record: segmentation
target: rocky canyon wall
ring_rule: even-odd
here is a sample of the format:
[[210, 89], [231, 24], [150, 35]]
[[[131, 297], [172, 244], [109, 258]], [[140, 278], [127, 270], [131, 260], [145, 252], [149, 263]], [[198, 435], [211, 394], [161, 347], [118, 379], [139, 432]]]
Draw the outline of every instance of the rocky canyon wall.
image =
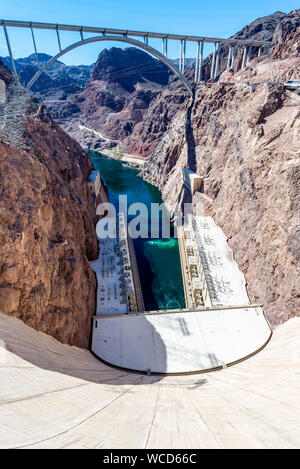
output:
[[251, 301], [263, 304], [268, 317], [273, 325], [280, 323], [295, 315], [300, 315], [300, 190], [300, 156], [299, 152], [300, 118], [299, 95], [285, 90], [282, 82], [300, 77], [300, 61], [298, 51], [300, 16], [297, 10], [283, 19], [284, 23], [277, 27], [281, 43], [274, 43], [273, 57], [252, 60], [247, 68], [238, 72], [231, 70], [223, 73], [218, 83], [209, 83], [197, 87], [191, 118], [191, 130], [188, 141], [189, 151], [193, 156], [195, 171], [204, 178], [203, 188], [192, 197], [182, 187], [182, 168], [186, 166], [188, 149], [185, 142], [183, 108], [175, 113], [166, 133], [147, 161], [142, 172], [142, 177], [158, 186], [169, 209], [173, 212], [177, 203], [188, 202], [193, 203], [193, 210], [212, 215], [227, 235], [237, 261], [246, 278]]
[[[88, 346], [91, 317], [94, 313], [96, 280], [88, 260], [97, 258], [98, 244], [94, 227], [95, 217], [94, 203], [86, 183], [87, 176], [92, 168], [89, 158], [82, 148], [56, 124], [40, 101], [23, 93], [22, 99], [15, 94], [17, 89], [6, 69], [0, 63], [0, 78], [6, 83], [6, 101], [1, 104], [1, 114], [7, 117], [1, 124], [0, 151], [0, 311], [23, 320], [28, 325], [49, 334], [63, 342], [82, 347]], [[14, 128], [18, 129], [15, 135]]]

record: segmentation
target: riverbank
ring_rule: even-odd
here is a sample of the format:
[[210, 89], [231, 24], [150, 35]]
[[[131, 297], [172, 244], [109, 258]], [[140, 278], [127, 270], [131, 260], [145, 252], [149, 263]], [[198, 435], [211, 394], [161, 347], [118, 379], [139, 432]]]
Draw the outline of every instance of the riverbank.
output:
[[128, 164], [129, 166], [138, 167], [142, 167], [148, 158], [140, 155], [135, 155], [121, 152], [117, 152], [110, 149], [104, 149], [102, 150], [92, 150], [96, 153], [102, 154], [110, 158], [121, 161]]

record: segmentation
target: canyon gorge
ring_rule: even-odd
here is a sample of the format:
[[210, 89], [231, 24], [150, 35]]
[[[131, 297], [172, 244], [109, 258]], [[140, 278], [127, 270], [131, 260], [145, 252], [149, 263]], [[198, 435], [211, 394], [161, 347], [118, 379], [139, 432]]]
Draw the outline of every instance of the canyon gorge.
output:
[[[203, 84], [193, 83], [194, 69], [190, 67], [185, 73], [194, 86], [195, 97], [190, 112], [190, 124], [187, 132], [186, 124], [190, 98], [178, 80], [171, 75], [167, 67], [145, 53], [132, 47], [105, 49], [101, 52], [96, 63], [90, 66], [70, 67], [60, 62], [37, 81], [33, 90], [36, 96], [24, 94], [25, 118], [19, 120], [17, 138], [3, 128], [0, 137], [1, 204], [0, 251], [0, 310], [66, 343], [88, 348], [90, 320], [95, 310], [96, 279], [88, 261], [98, 258], [98, 245], [95, 229], [96, 217], [94, 204], [86, 182], [93, 165], [83, 148], [99, 151], [109, 150], [148, 157], [139, 176], [158, 187], [171, 214], [186, 202], [191, 203], [193, 211], [211, 215], [224, 231], [240, 268], [245, 275], [251, 302], [262, 304], [270, 323], [274, 326], [300, 314], [300, 221], [299, 96], [283, 87], [286, 81], [300, 78], [300, 9], [287, 14], [278, 12], [253, 22], [232, 37], [272, 40], [272, 48], [267, 56], [253, 57], [244, 69], [239, 68], [242, 57], [239, 51], [235, 69], [226, 69], [227, 51], [224, 46], [220, 51], [220, 74], [217, 80], [208, 79], [212, 57], [208, 55], [203, 64]], [[6, 58], [0, 64], [0, 78], [6, 85], [6, 112], [14, 109], [14, 86]], [[182, 186], [182, 169], [188, 165], [204, 180], [201, 189], [192, 195]], [[36, 70], [35, 58], [17, 62], [23, 84], [28, 82]], [[39, 53], [41, 62], [48, 59]]]

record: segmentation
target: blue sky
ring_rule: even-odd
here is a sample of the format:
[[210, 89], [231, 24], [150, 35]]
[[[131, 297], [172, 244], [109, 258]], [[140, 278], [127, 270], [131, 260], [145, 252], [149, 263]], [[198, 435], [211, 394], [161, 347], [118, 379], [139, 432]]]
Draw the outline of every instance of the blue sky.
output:
[[[194, 0], [153, 0], [145, 2], [136, 0], [81, 0], [53, 0], [49, 1], [33, 0], [0, 0], [0, 17], [6, 19], [36, 21], [82, 25], [177, 33], [219, 37], [227, 37], [233, 34], [255, 19], [279, 11], [288, 12], [300, 6], [298, 0], [254, 0], [245, 2], [234, 0], [223, 1], [219, 0], [210, 1]], [[103, 47], [120, 46], [120, 43], [98, 43], [81, 47], [63, 57], [63, 61], [68, 64], [93, 63]], [[15, 57], [23, 57], [33, 52], [30, 31], [25, 31], [19, 28], [9, 28], [9, 32]], [[57, 52], [56, 35], [54, 31], [35, 31], [39, 51], [53, 54]], [[77, 33], [61, 32], [62, 47], [80, 39]], [[179, 45], [172, 41], [168, 48], [170, 57], [174, 58], [178, 56]], [[0, 36], [0, 55], [7, 55], [3, 32], [1, 27]], [[187, 49], [187, 56], [194, 56], [195, 51], [192, 45]], [[161, 44], [152, 39], [151, 45], [156, 46], [161, 50]]]

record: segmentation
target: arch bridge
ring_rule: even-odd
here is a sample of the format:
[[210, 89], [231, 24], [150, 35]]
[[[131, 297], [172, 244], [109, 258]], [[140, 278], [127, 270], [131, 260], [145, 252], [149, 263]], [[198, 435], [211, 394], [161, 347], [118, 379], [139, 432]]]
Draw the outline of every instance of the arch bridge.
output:
[[[193, 93], [192, 86], [185, 76], [186, 62], [186, 47], [187, 43], [197, 44], [197, 51], [195, 61], [195, 82], [198, 83], [202, 81], [202, 69], [205, 44], [214, 44], [210, 74], [210, 78], [217, 78], [219, 70], [219, 58], [221, 45], [228, 46], [227, 68], [233, 68], [235, 61], [237, 48], [242, 48], [243, 52], [241, 67], [245, 67], [250, 60], [252, 49], [257, 47], [257, 55], [259, 56], [267, 50], [271, 44], [271, 42], [236, 39], [227, 39], [208, 37], [161, 33], [94, 27], [35, 22], [26, 21], [0, 20], [0, 24], [3, 28], [7, 47], [11, 62], [11, 66], [13, 74], [18, 77], [8, 32], [8, 29], [17, 27], [26, 29], [31, 32], [33, 47], [35, 53], [38, 70], [26, 86], [29, 90], [35, 82], [44, 71], [53, 63], [65, 54], [78, 47], [91, 43], [101, 41], [115, 41], [127, 43], [147, 51], [165, 64], [181, 81], [192, 97]], [[34, 30], [52, 30], [56, 32], [56, 38], [58, 46], [58, 52], [42, 67], [39, 66], [37, 45]], [[168, 41], [177, 41], [180, 47], [179, 54], [179, 67], [177, 68], [168, 58]], [[80, 40], [64, 48], [61, 47], [60, 31], [78, 32]], [[162, 48], [161, 52], [149, 44], [149, 40], [153, 38], [162, 40]], [[93, 37], [84, 38], [84, 33], [95, 34]]]

